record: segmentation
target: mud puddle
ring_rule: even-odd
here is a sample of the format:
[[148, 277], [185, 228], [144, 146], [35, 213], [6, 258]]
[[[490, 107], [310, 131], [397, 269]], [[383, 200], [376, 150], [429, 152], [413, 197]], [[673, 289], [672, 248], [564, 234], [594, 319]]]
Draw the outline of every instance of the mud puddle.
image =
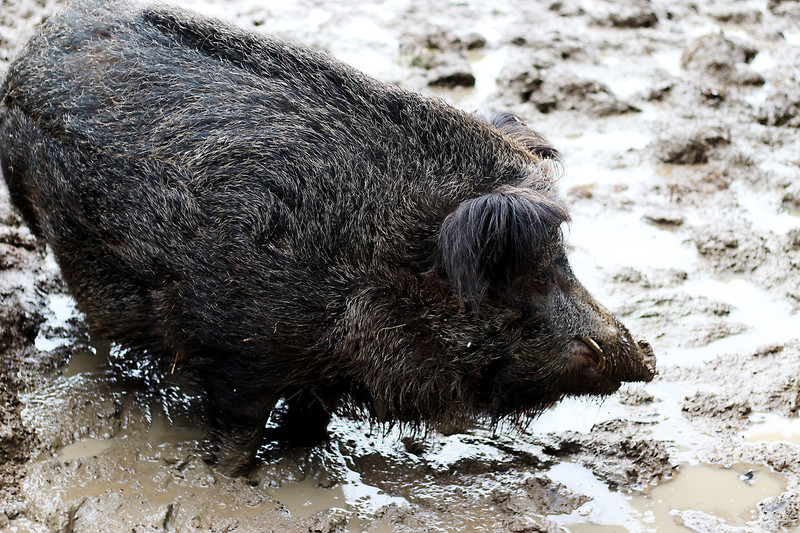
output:
[[796, 418], [790, 418], [772, 413], [762, 413], [752, 415], [751, 418], [754, 424], [742, 433], [742, 438], [748, 442], [783, 442], [800, 445], [800, 419]]
[[786, 479], [763, 468], [740, 464], [727, 468], [717, 465], [696, 464], [691, 466], [682, 465], [674, 478], [639, 494], [603, 493], [603, 487], [592, 487], [600, 493], [594, 500], [575, 511], [572, 516], [557, 519], [573, 533], [598, 533], [615, 531], [679, 533], [683, 532], [723, 530], [728, 531], [750, 531], [759, 513], [758, 503], [767, 498], [780, 495], [786, 489]]

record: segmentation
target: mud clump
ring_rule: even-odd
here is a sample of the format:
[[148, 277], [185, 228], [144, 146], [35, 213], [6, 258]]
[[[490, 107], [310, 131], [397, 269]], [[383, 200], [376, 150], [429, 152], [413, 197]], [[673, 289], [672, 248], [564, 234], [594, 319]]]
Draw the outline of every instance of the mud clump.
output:
[[[25, 380], [29, 371], [36, 372], [41, 362], [31, 357], [35, 351], [32, 346], [41, 324], [44, 319], [34, 303], [41, 304], [41, 301], [24, 301], [20, 289], [6, 286], [6, 277], [0, 277], [0, 506], [6, 498], [12, 497], [18, 493], [19, 472], [30, 459], [30, 453], [36, 439], [35, 434], [21, 421], [20, 412], [23, 406], [19, 397], [19, 391], [26, 386]], [[3, 274], [19, 274], [16, 263], [7, 267]]]
[[402, 37], [400, 47], [400, 55], [409, 66], [419, 70], [424, 83], [431, 87], [447, 88], [462, 87], [473, 87], [475, 83], [475, 78], [465, 54], [470, 50], [482, 49], [486, 43], [486, 39], [477, 34], [469, 34], [462, 38], [443, 28], [432, 28], [422, 35], [416, 34], [410, 34]]
[[640, 112], [639, 108], [618, 99], [607, 85], [597, 81], [582, 78], [567, 72], [532, 70], [525, 70], [514, 74], [507, 71], [502, 77], [500, 83], [518, 96], [520, 102], [530, 103], [540, 112], [546, 114], [555, 111], [572, 111], [591, 115], [597, 117], [605, 117], [635, 112]]
[[625, 391], [620, 394], [620, 403], [624, 405], [639, 406], [652, 404], [656, 400], [653, 395], [645, 391], [639, 390], [633, 390], [631, 391]]
[[[42, 319], [40, 314], [30, 309], [30, 304], [26, 304], [21, 301], [17, 292], [9, 293], [4, 287], [0, 292], [0, 407], [0, 478], [0, 505], [11, 500], [18, 494], [20, 475], [30, 458], [31, 451], [37, 438], [35, 433], [23, 423], [20, 414], [23, 405], [19, 397], [19, 391], [26, 386], [25, 380], [29, 366], [35, 367], [42, 363], [32, 358], [32, 345]], [[2, 514], [0, 520], [9, 518]]]
[[[587, 497], [574, 493], [566, 487], [543, 476], [534, 476], [526, 479], [523, 487], [517, 491], [510, 491], [502, 489], [495, 490], [492, 495], [491, 500], [508, 518], [504, 521], [508, 531], [517, 532], [542, 532], [561, 531], [535, 516], [542, 514], [569, 514], [591, 499]], [[545, 502], [545, 505], [532, 507], [532, 502]]]
[[715, 148], [730, 145], [730, 134], [724, 129], [717, 127], [707, 127], [688, 133], [679, 133], [667, 138], [657, 141], [653, 147], [657, 158], [664, 163], [682, 165], [694, 165], [709, 162], [709, 155]]
[[[531, 98], [541, 89], [544, 82], [543, 72], [539, 68], [535, 67], [530, 69], [515, 73], [505, 72], [501, 78], [501, 82], [506, 88], [519, 97], [519, 101], [537, 103]], [[548, 109], [542, 112], [548, 111]]]
[[20, 348], [25, 345], [31, 344], [37, 335], [39, 326], [43, 321], [43, 317], [37, 313], [26, 312], [25, 307], [15, 294], [7, 295], [7, 303], [0, 308], [0, 357], [15, 348]]
[[687, 418], [697, 421], [705, 427], [718, 432], [740, 429], [748, 424], [752, 408], [746, 400], [742, 401], [737, 400], [717, 394], [699, 392], [693, 396], [686, 398], [681, 408]]
[[611, 420], [594, 426], [589, 434], [581, 434], [570, 432], [560, 435], [549, 436], [543, 451], [557, 457], [567, 455], [571, 456], [601, 479], [613, 490], [624, 490], [644, 486], [671, 477], [676, 466], [672, 461], [665, 445], [648, 437], [645, 429], [629, 421]]
[[754, 85], [764, 85], [765, 79], [748, 65], [755, 57], [759, 51], [755, 47], [744, 41], [726, 36], [722, 32], [705, 35], [691, 42], [681, 57], [681, 65], [691, 72], [695, 72], [710, 79], [723, 84]]
[[787, 231], [786, 239], [789, 249], [794, 251], [796, 250], [800, 250], [800, 229], [794, 229], [788, 232]]
[[593, 14], [592, 20], [596, 25], [618, 28], [649, 28], [655, 26], [658, 22], [658, 17], [654, 10], [650, 0], [632, 0], [624, 3], [611, 1], [599, 2], [600, 10]]
[[796, 20], [800, 17], [800, 3], [796, 0], [768, 0], [767, 5], [768, 10], [775, 15], [782, 16]]
[[[687, 274], [684, 270], [670, 269], [666, 269], [657, 273], [658, 275], [653, 278], [646, 275], [639, 270], [629, 267], [623, 267], [611, 273], [609, 277], [623, 290], [629, 289], [634, 290], [673, 287], [681, 284], [685, 282], [687, 278]], [[623, 305], [621, 313], [633, 313], [637, 312], [635, 306], [629, 307]], [[638, 302], [643, 303], [645, 299], [639, 299]], [[662, 301], [658, 297], [655, 301]]]
[[762, 20], [762, 11], [745, 5], [726, 4], [714, 4], [705, 8], [705, 12], [714, 19], [722, 23], [733, 24], [759, 24]]
[[683, 225], [685, 221], [685, 217], [681, 214], [665, 210], [649, 211], [643, 215], [644, 221], [655, 226], [663, 228], [675, 228]]
[[783, 92], [774, 92], [768, 96], [766, 102], [762, 105], [757, 117], [759, 123], [766, 126], [784, 126], [794, 128], [800, 128], [800, 87], [796, 86], [792, 86], [790, 90]]
[[[663, 377], [668, 380], [688, 379], [713, 384], [713, 391], [700, 391], [683, 399], [682, 411], [687, 418], [711, 426], [716, 430], [729, 433], [749, 425], [750, 413], [776, 412], [786, 416], [796, 416], [800, 408], [800, 348], [797, 341], [784, 345], [768, 345], [760, 347], [749, 354], [724, 356], [700, 367], [676, 368], [664, 372]], [[732, 367], [737, 372], [729, 372]]]
[[347, 531], [346, 527], [348, 522], [347, 516], [341, 512], [329, 512], [321, 511], [312, 515], [308, 529], [309, 533], [337, 533]]
[[730, 220], [711, 227], [696, 228], [692, 237], [698, 253], [717, 271], [733, 273], [744, 273], [751, 272], [764, 264], [771, 255], [765, 237], [749, 231], [744, 231], [742, 221]]
[[796, 527], [800, 513], [800, 489], [793, 487], [783, 496], [769, 498], [759, 503], [760, 517], [761, 521], [765, 530], [771, 529], [776, 527], [787, 530]]
[[0, 416], [0, 465], [4, 465], [0, 469], [0, 503], [6, 498], [17, 493], [19, 468], [29, 460], [30, 442], [34, 436], [29, 430], [23, 427], [19, 418], [20, 402], [16, 393], [16, 385], [5, 376], [6, 368], [0, 362], [0, 404], [4, 405]]
[[789, 185], [784, 192], [781, 202], [781, 207], [786, 210], [795, 211], [800, 211], [800, 183], [795, 182]]

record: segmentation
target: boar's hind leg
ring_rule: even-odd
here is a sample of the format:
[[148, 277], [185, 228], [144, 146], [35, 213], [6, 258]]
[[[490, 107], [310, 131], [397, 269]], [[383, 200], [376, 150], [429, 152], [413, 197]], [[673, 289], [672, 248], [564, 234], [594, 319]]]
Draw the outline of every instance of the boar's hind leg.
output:
[[231, 372], [217, 373], [206, 377], [205, 382], [212, 433], [216, 447], [216, 462], [222, 471], [230, 475], [246, 474], [255, 462], [255, 455], [262, 443], [268, 417], [278, 398], [274, 393], [265, 393], [263, 389], [252, 389], [248, 388], [246, 379], [239, 379]]

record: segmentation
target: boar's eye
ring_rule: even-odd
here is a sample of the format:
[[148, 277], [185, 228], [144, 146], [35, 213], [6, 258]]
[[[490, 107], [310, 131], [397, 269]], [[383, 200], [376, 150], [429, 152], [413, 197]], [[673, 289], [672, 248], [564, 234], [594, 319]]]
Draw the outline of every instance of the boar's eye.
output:
[[548, 293], [556, 287], [558, 274], [555, 267], [550, 266], [538, 275], [532, 284], [535, 290], [540, 293]]
[[523, 290], [527, 289], [528, 296], [535, 298], [538, 296], [546, 296], [550, 294], [555, 290], [565, 291], [569, 291], [572, 283], [573, 274], [568, 260], [562, 249], [555, 254], [550, 263], [539, 271], [530, 272], [527, 279], [523, 284]]
[[566, 207], [549, 191], [504, 187], [493, 193], [462, 202], [455, 211], [446, 217], [441, 226], [438, 241], [441, 265], [459, 297], [468, 300], [476, 309], [489, 287], [504, 293], [515, 286], [519, 280], [527, 278], [532, 270], [538, 270], [551, 259], [553, 247], [561, 238], [561, 224], [570, 219]]
[[556, 291], [564, 289], [566, 277], [562, 269], [557, 265], [551, 264], [543, 270], [529, 276], [527, 281], [520, 287], [522, 292], [529, 303], [542, 303]]

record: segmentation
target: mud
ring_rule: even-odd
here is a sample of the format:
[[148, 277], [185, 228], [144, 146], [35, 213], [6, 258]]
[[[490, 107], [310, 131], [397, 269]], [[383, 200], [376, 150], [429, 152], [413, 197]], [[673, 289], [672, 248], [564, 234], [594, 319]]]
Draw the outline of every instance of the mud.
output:
[[[65, 290], [49, 252], [22, 225], [0, 186], [0, 531], [290, 531], [335, 532], [440, 531], [495, 532], [800, 531], [800, 134], [800, 30], [796, 0], [720, 1], [501, 0], [436, 4], [406, 0], [337, 3], [192, 0], [186, 6], [251, 27], [309, 43], [383, 79], [435, 93], [468, 110], [511, 109], [548, 136], [565, 158], [562, 186], [575, 218], [568, 231], [572, 265], [589, 289], [657, 350], [660, 374], [652, 384], [629, 386], [603, 401], [566, 400], [524, 429], [477, 424], [457, 434], [421, 436], [336, 418], [330, 442], [315, 448], [290, 450], [268, 445], [261, 450], [259, 467], [247, 478], [228, 479], [206, 464], [204, 421], [198, 397], [176, 378], [126, 360], [120, 351], [91, 338]], [[36, 26], [61, 0], [2, 0], [0, 7], [0, 76]]]

